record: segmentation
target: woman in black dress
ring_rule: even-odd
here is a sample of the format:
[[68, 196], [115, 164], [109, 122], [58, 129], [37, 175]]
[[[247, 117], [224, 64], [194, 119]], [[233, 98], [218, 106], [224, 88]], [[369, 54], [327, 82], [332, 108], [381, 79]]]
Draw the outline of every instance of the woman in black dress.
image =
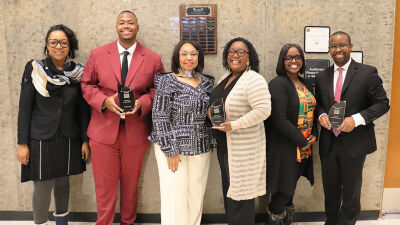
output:
[[281, 49], [276, 69], [277, 76], [269, 82], [269, 88], [271, 96], [272, 108], [271, 116], [266, 121], [267, 151], [267, 190], [272, 194], [270, 203], [267, 208], [268, 218], [267, 225], [290, 225], [294, 214], [293, 197], [298, 179], [303, 175], [313, 184], [313, 167], [311, 145], [316, 142], [317, 132], [317, 124], [314, 117], [314, 111], [316, 107], [316, 102], [312, 92], [312, 86], [299, 75], [304, 73], [304, 54], [302, 48], [296, 44], [286, 44]]
[[89, 156], [88, 138], [86, 132], [89, 120], [89, 108], [82, 96], [79, 82], [84, 66], [69, 60], [75, 58], [75, 52], [78, 48], [78, 42], [73, 31], [63, 25], [55, 25], [49, 29], [46, 37], [44, 51], [46, 58], [41, 60], [32, 60], [27, 63], [22, 79], [18, 119], [18, 143], [17, 158], [22, 165], [21, 174], [21, 181], [25, 182], [30, 180], [34, 181], [33, 202], [33, 212], [35, 224], [47, 224], [47, 218], [51, 197], [51, 192], [54, 187], [54, 194], [56, 210], [54, 214], [57, 225], [67, 225], [69, 194], [69, 175], [82, 173], [85, 169], [85, 162]]

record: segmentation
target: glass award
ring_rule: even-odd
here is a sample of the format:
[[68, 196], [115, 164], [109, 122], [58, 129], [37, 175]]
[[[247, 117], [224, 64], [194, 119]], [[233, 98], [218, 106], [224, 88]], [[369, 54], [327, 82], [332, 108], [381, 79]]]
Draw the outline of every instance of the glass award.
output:
[[346, 105], [346, 101], [342, 101], [339, 103], [336, 102], [331, 108], [328, 115], [330, 123], [332, 128], [337, 128], [341, 125], [344, 120], [345, 111]]
[[223, 98], [218, 98], [220, 99], [217, 99], [212, 103], [210, 107], [211, 117], [211, 121], [213, 126], [220, 126], [221, 124], [225, 122], [225, 116], [224, 107], [224, 103]]
[[134, 95], [132, 91], [127, 87], [123, 85], [118, 85], [118, 91], [119, 105], [120, 107], [123, 111], [123, 113], [130, 112], [133, 110], [135, 102]]

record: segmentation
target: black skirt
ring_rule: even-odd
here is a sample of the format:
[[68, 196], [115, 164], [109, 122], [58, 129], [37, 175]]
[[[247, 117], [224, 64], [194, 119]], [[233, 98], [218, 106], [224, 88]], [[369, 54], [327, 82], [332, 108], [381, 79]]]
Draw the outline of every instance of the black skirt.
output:
[[21, 182], [24, 182], [32, 180], [36, 181], [41, 180], [47, 180], [81, 173], [86, 170], [86, 166], [85, 162], [82, 158], [81, 149], [82, 143], [80, 139], [71, 139], [63, 135], [59, 128], [54, 137], [46, 140], [40, 140], [30, 139], [28, 144], [29, 148], [29, 161], [28, 165], [22, 165], [21, 170]]

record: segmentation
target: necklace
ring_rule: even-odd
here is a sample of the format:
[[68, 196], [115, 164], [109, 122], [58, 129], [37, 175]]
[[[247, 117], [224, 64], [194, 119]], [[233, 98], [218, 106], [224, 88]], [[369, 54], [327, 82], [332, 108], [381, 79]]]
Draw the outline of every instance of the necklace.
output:
[[186, 78], [197, 78], [199, 74], [198, 72], [185, 70], [179, 69], [177, 76], [179, 77]]

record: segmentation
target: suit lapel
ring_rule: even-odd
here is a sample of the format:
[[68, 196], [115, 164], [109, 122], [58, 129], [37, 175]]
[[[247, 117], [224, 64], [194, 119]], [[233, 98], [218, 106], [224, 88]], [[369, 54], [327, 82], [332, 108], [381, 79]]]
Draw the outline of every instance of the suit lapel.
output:
[[132, 56], [131, 62], [129, 67], [125, 85], [128, 87], [129, 87], [134, 77], [142, 64], [144, 60], [144, 57], [143, 46], [138, 42], [135, 50]]
[[334, 85], [334, 67], [332, 66], [328, 69], [327, 74], [328, 72], [328, 79], [329, 99], [330, 105], [332, 105], [334, 101], [334, 89], [333, 91]]
[[117, 79], [119, 84], [121, 84], [121, 67], [120, 56], [118, 52], [117, 41], [113, 42], [108, 50], [108, 57], [112, 67], [114, 74], [115, 75]]
[[341, 93], [341, 96], [343, 96], [343, 95], [347, 89], [357, 70], [357, 66], [354, 60], [352, 60], [351, 64], [350, 64], [344, 81]]

